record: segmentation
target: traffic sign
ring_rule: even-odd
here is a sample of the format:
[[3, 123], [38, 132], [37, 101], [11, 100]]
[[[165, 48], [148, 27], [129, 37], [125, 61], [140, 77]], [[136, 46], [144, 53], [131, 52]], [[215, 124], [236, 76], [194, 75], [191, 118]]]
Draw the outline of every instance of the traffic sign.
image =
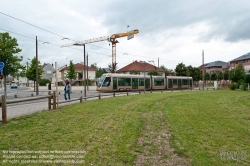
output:
[[0, 62], [0, 72], [3, 70], [4, 64], [3, 62]]

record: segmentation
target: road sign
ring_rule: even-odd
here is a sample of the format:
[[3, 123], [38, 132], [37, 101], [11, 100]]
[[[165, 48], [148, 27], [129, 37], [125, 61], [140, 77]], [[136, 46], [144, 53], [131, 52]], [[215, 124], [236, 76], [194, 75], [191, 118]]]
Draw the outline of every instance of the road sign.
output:
[[4, 65], [4, 63], [2, 62], [0, 62], [0, 72], [2, 72]]

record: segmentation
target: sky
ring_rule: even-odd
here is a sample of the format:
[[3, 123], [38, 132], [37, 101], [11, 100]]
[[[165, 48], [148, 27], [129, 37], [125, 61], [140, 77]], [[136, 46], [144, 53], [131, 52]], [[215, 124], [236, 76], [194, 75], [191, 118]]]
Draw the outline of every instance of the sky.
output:
[[[116, 60], [119, 69], [136, 60], [143, 61], [157, 65], [163, 65], [169, 69], [174, 69], [178, 63], [182, 63], [196, 67], [202, 65], [202, 50], [204, 50], [204, 61], [207, 63], [219, 60], [228, 62], [240, 56], [250, 52], [250, 0], [141, 0], [134, 1], [130, 0], [93, 0], [89, 1], [83, 0], [23, 0], [19, 1], [13, 0], [0, 0], [0, 33], [8, 31], [12, 37], [17, 39], [19, 46], [22, 50], [17, 56], [24, 56], [22, 64], [25, 64], [36, 55], [36, 45], [35, 38], [38, 37], [38, 57], [41, 63], [53, 63], [57, 62], [58, 67], [68, 64], [71, 59], [76, 64], [84, 61], [83, 46], [62, 47], [59, 46], [85, 40], [129, 31], [137, 28], [140, 32], [128, 41], [126, 37], [116, 39], [120, 42], [116, 45]], [[86, 51], [88, 55], [88, 65], [96, 63], [98, 67], [106, 68], [112, 61], [112, 49], [107, 41], [86, 44]]]

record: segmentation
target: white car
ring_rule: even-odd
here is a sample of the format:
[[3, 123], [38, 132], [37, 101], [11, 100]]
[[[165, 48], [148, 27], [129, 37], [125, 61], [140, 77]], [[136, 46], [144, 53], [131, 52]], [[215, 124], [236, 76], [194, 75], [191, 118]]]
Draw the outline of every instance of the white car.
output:
[[11, 82], [10, 85], [11, 90], [13, 88], [17, 88], [17, 84], [15, 82]]

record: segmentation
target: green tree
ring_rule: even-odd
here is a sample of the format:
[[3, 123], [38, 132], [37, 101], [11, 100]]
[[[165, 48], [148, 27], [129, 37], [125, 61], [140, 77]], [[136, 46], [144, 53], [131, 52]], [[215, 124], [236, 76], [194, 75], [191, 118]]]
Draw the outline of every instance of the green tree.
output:
[[210, 80], [210, 73], [205, 73], [204, 78], [204, 79], [207, 85], [207, 81]]
[[92, 63], [90, 67], [98, 69], [97, 64], [98, 63], [94, 63], [93, 65]]
[[66, 76], [66, 77], [70, 79], [72, 83], [72, 79], [76, 79], [77, 77], [77, 73], [74, 65], [72, 60], [71, 59], [69, 66]]
[[228, 80], [229, 78], [229, 70], [225, 70], [223, 74], [224, 76], [224, 80]]
[[212, 81], [217, 80], [217, 76], [216, 73], [212, 73], [211, 76], [211, 80], [214, 80]]
[[244, 78], [245, 83], [250, 84], [250, 74], [246, 74], [245, 79]]
[[233, 82], [237, 82], [242, 79], [244, 80], [245, 76], [244, 68], [243, 68], [242, 64], [240, 64], [235, 68], [237, 69], [233, 70], [232, 80]]
[[193, 77], [193, 81], [197, 81], [201, 80], [202, 72], [199, 68], [195, 67], [193, 67], [191, 71], [190, 76]]
[[220, 70], [217, 74], [218, 80], [222, 80], [223, 78], [223, 72], [221, 71]]
[[[36, 73], [36, 58], [34, 57], [31, 62], [31, 64], [28, 69], [26, 73], [26, 77], [30, 80], [34, 81], [34, 92], [35, 90]], [[42, 76], [43, 71], [40, 64], [40, 61], [38, 61], [38, 82], [41, 78], [41, 74]]]
[[157, 76], [159, 75], [159, 72], [155, 70], [150, 70], [148, 73], [148, 75], [152, 75]]
[[96, 72], [96, 77], [99, 78], [103, 75], [102, 74], [106, 73], [106, 70], [102, 68], [98, 68], [98, 70]]
[[13, 75], [18, 72], [19, 69], [25, 69], [25, 66], [23, 66], [20, 64], [23, 59], [23, 57], [22, 56], [18, 57], [13, 54], [17, 54], [22, 51], [19, 47], [18, 49], [18, 44], [16, 39], [11, 37], [9, 34], [10, 33], [0, 33], [0, 62], [3, 62], [4, 64], [4, 70], [3, 74], [4, 78], [4, 92], [6, 97], [6, 77], [9, 75]]
[[176, 76], [186, 76], [186, 72], [187, 72], [185, 64], [181, 63], [180, 63], [176, 66], [175, 73], [176, 71]]

